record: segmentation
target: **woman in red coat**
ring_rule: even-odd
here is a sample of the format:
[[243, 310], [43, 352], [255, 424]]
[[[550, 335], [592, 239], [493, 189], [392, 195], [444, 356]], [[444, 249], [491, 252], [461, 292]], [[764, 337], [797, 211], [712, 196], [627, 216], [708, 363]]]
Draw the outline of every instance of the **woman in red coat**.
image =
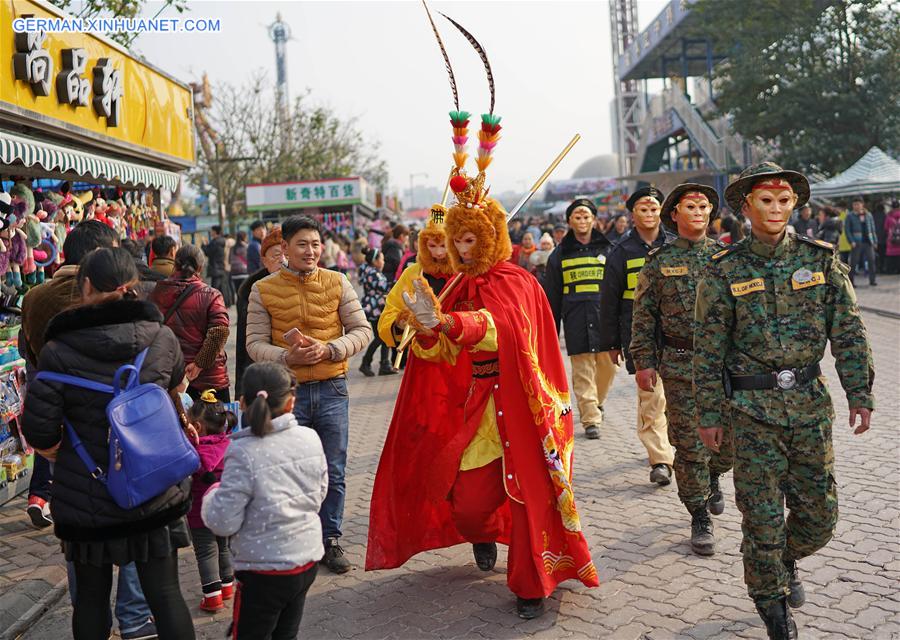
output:
[[205, 260], [200, 249], [191, 244], [179, 248], [175, 258], [175, 270], [170, 278], [157, 283], [151, 298], [163, 314], [166, 325], [172, 329], [179, 341], [186, 363], [186, 376], [189, 381], [188, 393], [196, 402], [205, 390], [214, 389], [216, 397], [223, 402], [230, 402], [229, 380], [225, 347], [229, 334], [229, 317], [221, 292], [205, 284], [200, 277]]

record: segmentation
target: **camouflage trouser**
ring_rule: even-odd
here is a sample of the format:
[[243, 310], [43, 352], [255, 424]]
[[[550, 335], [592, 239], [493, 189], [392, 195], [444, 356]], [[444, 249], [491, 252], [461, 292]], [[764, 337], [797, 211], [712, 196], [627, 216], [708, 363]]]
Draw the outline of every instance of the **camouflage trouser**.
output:
[[[739, 411], [732, 411], [732, 422], [735, 432], [735, 450], [734, 481], [737, 505], [742, 513], [743, 542], [741, 547], [744, 564], [745, 581], [750, 596], [758, 602], [778, 597], [788, 591], [788, 575], [783, 562], [801, 559], [820, 549], [832, 538], [838, 518], [837, 496], [833, 472], [834, 458], [831, 435], [832, 418], [811, 425], [783, 427], [760, 422]], [[785, 524], [784, 502], [790, 511]]]
[[722, 446], [719, 453], [712, 452], [704, 446], [699, 436], [691, 382], [671, 378], [663, 380], [667, 401], [666, 416], [668, 423], [668, 439], [675, 448], [674, 468], [679, 498], [689, 511], [703, 506], [710, 494], [710, 473], [720, 475], [732, 468], [734, 458], [733, 431], [726, 424]]

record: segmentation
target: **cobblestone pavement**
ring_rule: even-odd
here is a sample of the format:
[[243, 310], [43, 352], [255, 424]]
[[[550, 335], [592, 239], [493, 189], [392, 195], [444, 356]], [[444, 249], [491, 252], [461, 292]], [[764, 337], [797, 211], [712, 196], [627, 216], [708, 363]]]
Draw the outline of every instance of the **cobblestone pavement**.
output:
[[[596, 590], [565, 582], [554, 594], [544, 617], [526, 622], [515, 617], [514, 600], [505, 585], [506, 554], [502, 547], [496, 569], [488, 574], [477, 571], [468, 545], [421, 554], [398, 570], [369, 573], [362, 571], [371, 488], [400, 376], [364, 378], [353, 369], [351, 376], [351, 432], [346, 511], [343, 544], [356, 568], [344, 577], [321, 571], [308, 599], [301, 634], [304, 638], [649, 638], [765, 638], [764, 629], [744, 589], [740, 553], [740, 525], [730, 480], [725, 479], [726, 512], [715, 521], [719, 553], [710, 559], [692, 555], [688, 543], [689, 521], [672, 485], [661, 489], [649, 483], [646, 455], [635, 434], [636, 395], [632, 378], [620, 371], [605, 407], [606, 421], [599, 441], [576, 435], [576, 495], [602, 583]], [[847, 427], [847, 408], [829, 355], [823, 364], [835, 399], [837, 417], [834, 432], [841, 512], [836, 538], [818, 554], [800, 563], [809, 601], [796, 615], [803, 638], [900, 638], [900, 483], [900, 396], [897, 371], [900, 354], [897, 319], [865, 313], [876, 356], [878, 407], [871, 432], [855, 438]], [[20, 499], [0, 509], [0, 606], [7, 598], [32, 597], [22, 589], [41, 579], [50, 584], [64, 575], [53, 536], [27, 528]], [[214, 616], [199, 612], [199, 580], [191, 551], [181, 553], [182, 587], [194, 615], [200, 639], [223, 639], [231, 609]], [[32, 640], [69, 637], [70, 606], [64, 597], [22, 637]]]

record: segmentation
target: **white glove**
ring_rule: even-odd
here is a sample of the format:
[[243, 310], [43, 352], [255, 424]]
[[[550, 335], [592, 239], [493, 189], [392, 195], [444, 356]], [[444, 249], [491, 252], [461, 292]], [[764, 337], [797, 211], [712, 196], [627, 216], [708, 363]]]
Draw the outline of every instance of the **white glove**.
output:
[[414, 280], [413, 285], [414, 293], [412, 297], [406, 292], [402, 293], [403, 299], [407, 307], [414, 315], [419, 323], [428, 329], [432, 329], [440, 323], [440, 319], [432, 297], [428, 295], [425, 289], [425, 285], [419, 280]]

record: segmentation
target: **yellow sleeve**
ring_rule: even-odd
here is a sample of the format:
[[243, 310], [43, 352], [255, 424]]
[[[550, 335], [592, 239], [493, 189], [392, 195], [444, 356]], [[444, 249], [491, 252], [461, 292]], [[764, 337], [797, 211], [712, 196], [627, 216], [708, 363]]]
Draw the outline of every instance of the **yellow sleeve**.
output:
[[398, 341], [392, 330], [393, 325], [399, 314], [406, 308], [402, 296], [403, 291], [411, 294], [413, 290], [412, 282], [422, 273], [420, 264], [415, 263], [404, 270], [400, 277], [387, 295], [385, 301], [385, 306], [379, 319], [378, 326], [378, 333], [382, 340], [390, 347], [397, 346]]
[[[436, 362], [446, 362], [452, 365], [456, 364], [456, 359], [463, 347], [453, 342], [450, 338], [443, 334], [437, 334], [437, 340], [431, 347], [426, 347], [421, 344], [418, 338], [413, 339], [410, 345], [413, 354], [420, 359]], [[429, 338], [428, 342], [432, 342]]]
[[482, 316], [486, 325], [484, 336], [475, 344], [471, 348], [476, 351], [496, 352], [498, 350], [497, 337], [497, 330], [491, 314], [487, 309], [482, 309], [476, 312]]

